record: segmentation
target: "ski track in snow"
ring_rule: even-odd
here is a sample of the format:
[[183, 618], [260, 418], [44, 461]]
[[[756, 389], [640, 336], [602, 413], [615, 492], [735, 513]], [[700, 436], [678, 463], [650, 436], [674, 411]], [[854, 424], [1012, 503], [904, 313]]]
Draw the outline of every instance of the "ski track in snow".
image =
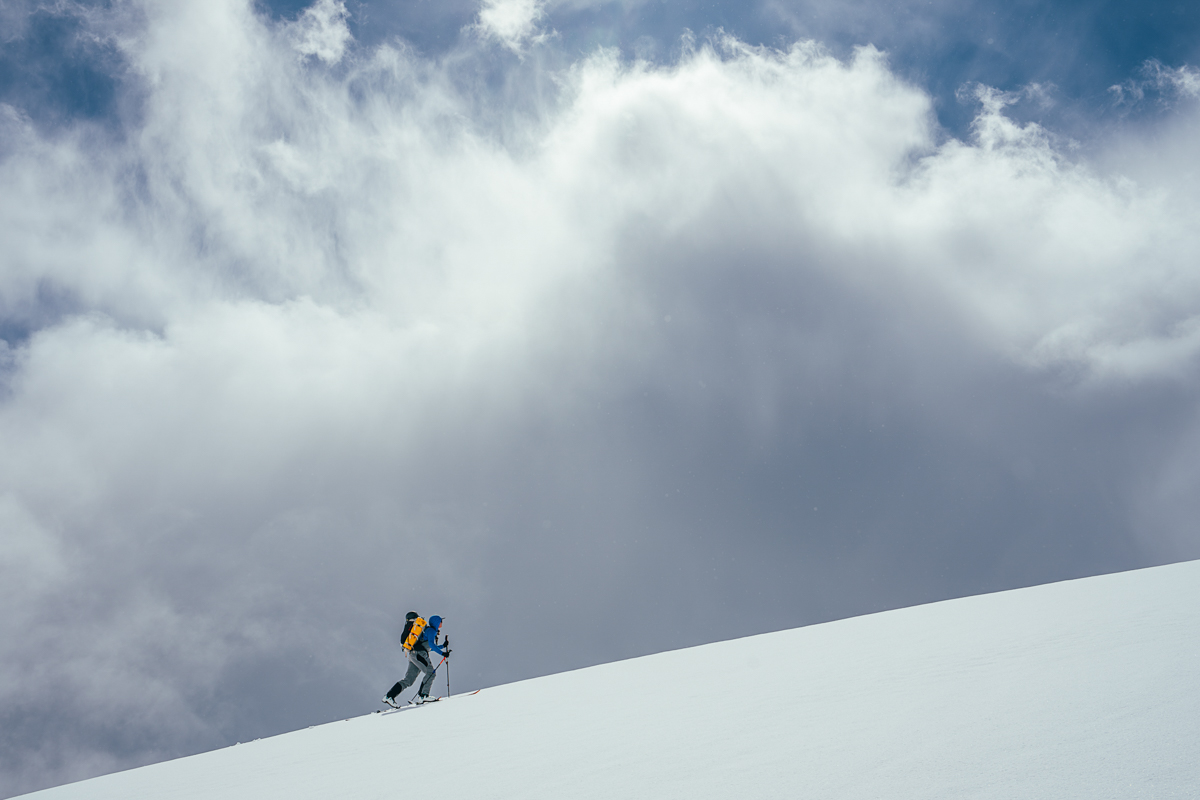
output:
[[419, 713], [373, 714], [26, 795], [39, 800], [353, 798], [374, 800], [426, 790], [441, 798], [894, 798], [1185, 798], [1200, 795], [1200, 561], [932, 604], [649, 656], [486, 689], [475, 696], [456, 696]]

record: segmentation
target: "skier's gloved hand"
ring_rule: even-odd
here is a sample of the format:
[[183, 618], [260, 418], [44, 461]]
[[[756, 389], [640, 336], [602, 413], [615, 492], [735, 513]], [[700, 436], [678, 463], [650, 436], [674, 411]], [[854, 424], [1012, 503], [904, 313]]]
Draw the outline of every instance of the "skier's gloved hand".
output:
[[452, 651], [448, 648], [444, 650], [444, 657], [448, 659]]

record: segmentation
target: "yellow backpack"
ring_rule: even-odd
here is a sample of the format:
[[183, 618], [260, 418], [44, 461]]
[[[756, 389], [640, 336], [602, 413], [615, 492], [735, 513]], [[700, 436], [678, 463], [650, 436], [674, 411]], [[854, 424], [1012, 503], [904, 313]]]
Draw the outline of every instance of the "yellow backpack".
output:
[[403, 648], [410, 652], [419, 640], [422, 633], [427, 624], [424, 618], [418, 617], [412, 621], [412, 626], [408, 636], [404, 639]]

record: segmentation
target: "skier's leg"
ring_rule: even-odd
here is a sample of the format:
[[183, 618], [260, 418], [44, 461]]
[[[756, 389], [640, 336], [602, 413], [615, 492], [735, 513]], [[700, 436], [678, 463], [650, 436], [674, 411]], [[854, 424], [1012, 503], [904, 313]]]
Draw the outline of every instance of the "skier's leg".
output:
[[397, 684], [400, 688], [395, 690], [397, 695], [403, 691], [414, 683], [418, 675], [422, 670], [419, 664], [418, 658], [421, 654], [415, 651], [408, 652], [409, 664], [405, 677]]
[[389, 691], [385, 697], [394, 699], [404, 688], [403, 682], [398, 681]]
[[418, 695], [422, 697], [428, 696], [436, 671], [429, 659], [429, 654], [422, 652], [420, 655], [422, 663], [421, 668], [425, 673], [424, 678], [418, 690]]

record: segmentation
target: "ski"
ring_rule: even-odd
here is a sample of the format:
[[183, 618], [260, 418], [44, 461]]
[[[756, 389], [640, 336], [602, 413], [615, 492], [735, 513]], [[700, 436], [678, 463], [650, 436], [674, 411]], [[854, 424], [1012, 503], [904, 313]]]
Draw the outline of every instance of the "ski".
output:
[[373, 713], [378, 714], [387, 714], [411, 709], [437, 702], [444, 698], [430, 698], [420, 704], [414, 703], [409, 703], [401, 706], [375, 710]]
[[[410, 703], [396, 707], [389, 707], [373, 711], [372, 713], [384, 715], [401, 711], [409, 710], [443, 700], [448, 699], [445, 697], [430, 697], [423, 704]], [[453, 697], [467, 697], [475, 695], [479, 693], [481, 689], [474, 690], [476, 691], [461, 694]]]

